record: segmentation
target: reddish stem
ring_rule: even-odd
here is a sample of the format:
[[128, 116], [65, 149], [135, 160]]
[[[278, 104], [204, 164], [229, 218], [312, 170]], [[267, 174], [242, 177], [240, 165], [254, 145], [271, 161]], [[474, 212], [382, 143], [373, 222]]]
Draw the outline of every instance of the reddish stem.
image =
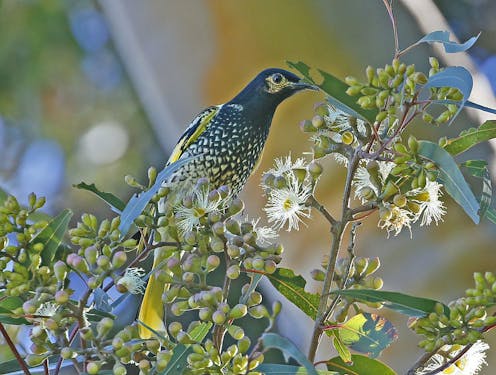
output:
[[6, 342], [14, 355], [25, 375], [31, 375], [31, 374], [25, 362], [19, 353], [15, 345], [11, 339], [4, 326], [1, 322], [0, 324], [0, 331], [4, 337]]

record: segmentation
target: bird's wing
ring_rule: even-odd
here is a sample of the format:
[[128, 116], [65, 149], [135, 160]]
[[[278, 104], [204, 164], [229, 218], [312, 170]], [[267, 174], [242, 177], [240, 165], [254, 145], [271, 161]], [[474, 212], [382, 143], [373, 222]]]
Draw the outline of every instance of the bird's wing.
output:
[[212, 120], [217, 114], [221, 110], [222, 105], [218, 105], [209, 107], [200, 113], [191, 123], [182, 135], [177, 143], [168, 160], [167, 165], [168, 165], [178, 160], [182, 155], [184, 151], [188, 148], [190, 144], [197, 140], [200, 135], [204, 132]]

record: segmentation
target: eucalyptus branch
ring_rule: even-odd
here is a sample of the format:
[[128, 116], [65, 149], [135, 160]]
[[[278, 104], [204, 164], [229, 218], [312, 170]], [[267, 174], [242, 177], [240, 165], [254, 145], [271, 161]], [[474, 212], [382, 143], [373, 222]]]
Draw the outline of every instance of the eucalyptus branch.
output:
[[9, 347], [14, 355], [20, 366], [25, 375], [31, 375], [31, 374], [24, 360], [21, 356], [12, 340], [11, 339], [3, 324], [0, 321], [0, 331], [5, 339], [6, 342]]
[[329, 256], [329, 261], [327, 265], [321, 296], [318, 309], [316, 316], [308, 357], [311, 362], [314, 362], [315, 357], [322, 333], [322, 324], [326, 317], [332, 282], [334, 276], [337, 259], [344, 232], [348, 223], [352, 218], [350, 211], [349, 205], [351, 197], [352, 180], [359, 161], [359, 151], [354, 151], [349, 160], [343, 196], [343, 206], [342, 210], [341, 221], [336, 221], [331, 227], [332, 241]]
[[337, 224], [337, 221], [322, 204], [319, 203], [313, 195], [312, 195], [308, 198], [307, 203], [307, 205], [316, 209], [322, 214], [331, 225], [331, 227]]

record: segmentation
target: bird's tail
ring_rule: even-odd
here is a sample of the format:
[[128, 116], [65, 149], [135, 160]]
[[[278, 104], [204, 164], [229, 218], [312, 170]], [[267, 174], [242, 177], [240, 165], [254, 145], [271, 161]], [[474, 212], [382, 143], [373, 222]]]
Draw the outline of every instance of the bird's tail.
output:
[[[162, 297], [165, 287], [165, 283], [158, 280], [153, 273], [151, 273], [141, 305], [138, 319], [147, 326], [158, 332], [166, 332], [164, 321], [164, 306], [162, 302]], [[139, 324], [139, 334], [141, 338], [146, 339], [152, 337], [153, 332], [144, 326]], [[157, 249], [155, 253], [152, 271], [158, 266], [160, 258], [157, 253], [161, 249]]]

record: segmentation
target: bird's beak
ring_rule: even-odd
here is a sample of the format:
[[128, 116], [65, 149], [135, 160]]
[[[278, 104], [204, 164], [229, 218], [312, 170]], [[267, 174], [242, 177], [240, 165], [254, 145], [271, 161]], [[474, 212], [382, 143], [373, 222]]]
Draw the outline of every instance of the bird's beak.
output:
[[315, 85], [309, 83], [302, 80], [299, 81], [291, 84], [291, 85], [294, 90], [306, 90], [304, 89], [318, 91], [319, 89], [319, 87]]

